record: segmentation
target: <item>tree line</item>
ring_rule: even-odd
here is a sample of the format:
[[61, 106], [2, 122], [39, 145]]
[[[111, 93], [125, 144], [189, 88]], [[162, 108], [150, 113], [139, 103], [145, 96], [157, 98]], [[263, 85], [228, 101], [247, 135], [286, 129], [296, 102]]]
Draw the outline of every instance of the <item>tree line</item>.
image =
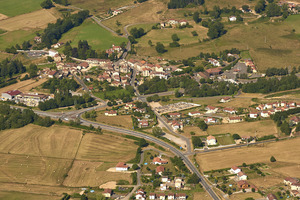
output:
[[168, 4], [168, 9], [184, 8], [190, 4], [197, 5], [202, 5], [206, 2], [203, 0], [170, 0], [170, 2]]
[[270, 76], [268, 77], [273, 76], [280, 75], [280, 76], [289, 74], [288, 73], [288, 68], [276, 68], [272, 67], [274, 68], [268, 68], [266, 71], [266, 76]]

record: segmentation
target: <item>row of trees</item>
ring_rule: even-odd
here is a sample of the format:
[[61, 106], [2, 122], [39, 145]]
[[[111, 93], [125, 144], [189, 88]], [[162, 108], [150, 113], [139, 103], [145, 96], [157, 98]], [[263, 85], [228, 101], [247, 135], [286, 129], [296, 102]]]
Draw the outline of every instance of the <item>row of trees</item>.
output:
[[266, 71], [266, 76], [270, 76], [268, 77], [278, 75], [282, 76], [283, 75], [287, 75], [288, 73], [288, 68], [268, 68]]
[[89, 16], [89, 12], [88, 10], [84, 10], [63, 19], [58, 19], [55, 24], [49, 23], [47, 27], [42, 35], [42, 42], [46, 47], [50, 48], [52, 44], [57, 43], [57, 42], [61, 37], [63, 33], [65, 33], [74, 27], [81, 25], [85, 19]]
[[266, 11], [267, 16], [270, 17], [280, 16], [283, 15], [283, 18], [287, 18], [288, 14], [288, 9], [287, 4], [285, 4], [281, 7], [274, 2], [273, 1], [269, 1], [269, 3], [267, 6], [265, 0], [259, 0], [255, 6], [255, 9], [256, 13], [261, 13], [265, 11]]
[[206, 2], [203, 0], [170, 0], [170, 2], [168, 4], [168, 9], [184, 8], [185, 7], [190, 4], [198, 5], [202, 5]]
[[11, 46], [9, 49], [9, 47], [5, 49], [5, 52], [15, 54], [17, 54], [17, 50], [29, 50], [32, 45], [31, 44], [29, 40], [28, 41], [24, 41], [22, 44], [22, 46], [21, 46], [18, 44], [14, 45], [16, 46]]
[[13, 128], [19, 128], [31, 123], [34, 123], [38, 125], [43, 126], [49, 127], [50, 126], [54, 123], [50, 118], [51, 117], [42, 118], [35, 114], [32, 110], [26, 109], [23, 110], [10, 108], [10, 105], [0, 104], [0, 130], [3, 130]]
[[0, 79], [4, 80], [9, 77], [10, 78], [14, 75], [26, 72], [26, 68], [22, 63], [21, 61], [17, 60], [12, 60], [4, 59], [0, 64]]
[[70, 4], [68, 1], [69, 0], [54, 0], [52, 1], [58, 4], [60, 4], [66, 6]]
[[269, 78], [271, 79], [262, 78], [258, 79], [256, 83], [250, 83], [243, 85], [242, 90], [243, 92], [250, 93], [265, 93], [263, 94], [274, 92], [282, 91], [299, 88], [300, 86], [300, 81], [295, 74], [291, 74], [291, 75], [283, 77], [280, 80], [276, 78]]
[[61, 79], [54, 78], [50, 79], [41, 85], [44, 90], [45, 89], [49, 89], [50, 91], [50, 93], [54, 94], [56, 90], [61, 91], [70, 91], [68, 90], [74, 91], [79, 88], [79, 84], [73, 79]]

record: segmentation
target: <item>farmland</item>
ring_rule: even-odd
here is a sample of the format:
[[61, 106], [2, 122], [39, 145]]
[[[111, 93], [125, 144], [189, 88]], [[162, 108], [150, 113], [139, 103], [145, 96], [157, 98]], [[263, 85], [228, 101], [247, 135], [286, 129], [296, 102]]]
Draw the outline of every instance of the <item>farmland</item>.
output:
[[[2, 142], [0, 146], [0, 152], [1, 156], [0, 161], [2, 164], [0, 168], [0, 181], [3, 186], [0, 191], [0, 196], [7, 196], [10, 198], [17, 198], [19, 194], [13, 195], [6, 191], [14, 191], [35, 193], [40, 195], [60, 195], [64, 192], [79, 192], [74, 188], [68, 187], [87, 186], [98, 186], [109, 181], [113, 180], [117, 181], [121, 179], [131, 181], [130, 174], [106, 172], [107, 169], [114, 166], [120, 161], [126, 162], [135, 157], [136, 147], [130, 140], [111, 134], [96, 135], [90, 133], [82, 134], [82, 131], [61, 126], [54, 126], [47, 128], [34, 125], [29, 125], [22, 128], [2, 131], [0, 133], [0, 138]], [[21, 183], [26, 183], [26, 187], [17, 185]], [[40, 197], [32, 194], [34, 199]], [[52, 199], [47, 196], [42, 199]], [[39, 187], [35, 186], [42, 185]]]
[[108, 31], [101, 27], [92, 20], [91, 19], [87, 20], [83, 23], [83, 24], [78, 27], [76, 27], [71, 30], [63, 35], [61, 40], [59, 41], [63, 42], [72, 41], [72, 46], [77, 46], [79, 40], [87, 40], [90, 45], [91, 45], [93, 49], [98, 50], [104, 50], [110, 48], [111, 48], [112, 44], [119, 45], [123, 42], [127, 41], [125, 38], [113, 35]]
[[32, 29], [28, 30], [18, 30], [7, 32], [3, 34], [0, 35], [0, 50], [5, 50], [5, 48], [13, 46], [17, 44], [21, 45], [24, 41], [32, 40], [36, 35], [35, 32], [40, 30], [38, 29]]
[[54, 200], [58, 198], [56, 197], [44, 195], [34, 194], [30, 194], [15, 192], [0, 192], [0, 199], [13, 200], [19, 199], [26, 200], [41, 200], [39, 199], [48, 200]]
[[96, 117], [96, 121], [101, 123], [108, 124], [116, 126], [124, 127], [130, 129], [132, 129], [133, 123], [132, 125], [132, 120], [130, 115], [126, 115], [110, 116], [105, 116], [103, 112], [101, 112], [100, 114], [99, 112], [97, 119]]
[[209, 126], [208, 130], [207, 131], [209, 135], [222, 134], [229, 133], [233, 134], [236, 133], [240, 135], [241, 136], [255, 136], [255, 135], [259, 137], [266, 135], [277, 134], [277, 129], [275, 123], [271, 120], [262, 120], [264, 121], [247, 122], [243, 122], [232, 124], [226, 124]]
[[20, 81], [18, 83], [1, 88], [0, 89], [0, 93], [1, 93], [11, 90], [21, 90], [23, 92], [28, 92], [32, 90], [34, 88], [40, 85], [46, 81], [48, 80], [46, 79], [41, 79], [37, 81], [36, 81], [32, 79], [28, 79], [30, 80]]
[[0, 13], [8, 16], [11, 17], [27, 13], [40, 9], [41, 9], [41, 7], [40, 5], [43, 0], [27, 0], [23, 1], [15, 0], [8, 0], [10, 1], [4, 0], [0, 0], [1, 7], [0, 8]]
[[[270, 163], [270, 157], [273, 156], [278, 160], [276, 161], [286, 162], [290, 164], [295, 166], [299, 164], [300, 155], [297, 153], [300, 149], [299, 144], [300, 138], [295, 139], [282, 141], [274, 143], [266, 144], [262, 146], [254, 146], [242, 148], [231, 150], [227, 150], [210, 153], [197, 155], [197, 160], [200, 166], [201, 170], [206, 171], [216, 169], [221, 169], [226, 167], [230, 167], [233, 165], [240, 165], [244, 162], [248, 164], [261, 162]], [[299, 170], [293, 174], [299, 176]], [[289, 151], [291, 146], [293, 147], [293, 151]]]

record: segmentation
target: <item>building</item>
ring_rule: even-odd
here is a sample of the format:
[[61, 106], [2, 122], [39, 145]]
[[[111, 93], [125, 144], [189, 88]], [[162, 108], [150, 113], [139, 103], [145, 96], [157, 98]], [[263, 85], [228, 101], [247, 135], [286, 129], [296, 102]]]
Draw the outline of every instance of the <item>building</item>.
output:
[[240, 172], [239, 171], [237, 175], [238, 179], [239, 180], [247, 180], [247, 175], [241, 171]]
[[230, 16], [229, 19], [229, 21], [233, 22], [237, 20], [236, 16]]
[[157, 168], [156, 166], [156, 173], [160, 175], [162, 175], [162, 174], [165, 170], [166, 169], [162, 166], [158, 166]]
[[207, 145], [210, 145], [208, 146], [213, 145], [217, 145], [217, 142], [215, 137], [210, 135], [210, 136], [207, 137]]
[[155, 157], [152, 162], [154, 163], [152, 164], [156, 164], [160, 165], [164, 164], [168, 164], [168, 161], [167, 160], [163, 160], [159, 157]]
[[49, 52], [49, 56], [52, 57], [54, 57], [57, 53], [58, 55], [58, 51], [57, 51], [50, 49]]
[[199, 111], [191, 111], [193, 112], [189, 112], [188, 115], [191, 116], [200, 116], [201, 114], [201, 112]]
[[165, 200], [165, 196], [167, 196], [163, 193], [159, 193], [161, 194], [157, 194], [157, 199], [160, 200]]
[[257, 118], [259, 114], [256, 112], [250, 112], [249, 117], [255, 119]]
[[237, 123], [242, 121], [242, 118], [238, 116], [232, 116], [234, 117], [229, 117], [228, 119], [228, 123]]
[[17, 95], [21, 94], [21, 91], [17, 90], [12, 90], [2, 93], [2, 98], [5, 100], [14, 100]]
[[168, 116], [169, 114], [170, 118], [180, 118], [181, 116], [181, 114], [179, 113], [169, 113]]
[[299, 183], [299, 180], [295, 178], [289, 177], [288, 177], [284, 179], [284, 184], [286, 185], [290, 185], [294, 184]]
[[260, 116], [266, 118], [270, 116], [268, 111], [264, 111], [266, 110], [262, 111], [260, 115], [262, 115]]
[[117, 111], [113, 110], [109, 110], [111, 111], [105, 111], [105, 116], [117, 116]]
[[179, 189], [183, 187], [181, 186], [185, 185], [183, 183], [183, 179], [179, 177], [176, 177], [174, 181], [175, 185], [175, 188]]
[[181, 122], [173, 121], [172, 121], [171, 125], [174, 131], [178, 131], [176, 130], [181, 129], [182, 131], [183, 127], [183, 124]]
[[186, 196], [187, 197], [185, 193], [178, 193], [180, 194], [176, 194], [176, 199], [181, 200], [186, 200]]
[[156, 198], [156, 194], [154, 193], [150, 193], [149, 195], [149, 199], [151, 200], [155, 200]]
[[272, 195], [271, 193], [267, 195], [267, 200], [277, 200], [277, 198], [273, 193]]
[[140, 120], [139, 123], [139, 128], [145, 128], [149, 126], [149, 122], [146, 120]]
[[119, 162], [116, 166], [116, 171], [127, 171], [129, 168], [127, 164], [123, 162]]
[[56, 74], [57, 74], [59, 73], [55, 70], [53, 70], [48, 73], [48, 78], [54, 78]]
[[242, 171], [241, 170], [240, 168], [236, 166], [232, 166], [230, 170], [229, 169], [230, 173], [235, 174], [237, 174]]
[[136, 200], [146, 200], [146, 195], [143, 189], [138, 189], [140, 190], [136, 191], [136, 195], [135, 196]]
[[168, 176], [163, 176], [162, 178], [161, 176], [161, 181], [164, 183], [168, 182], [169, 180]]
[[174, 200], [175, 198], [175, 194], [174, 193], [170, 193], [167, 195], [167, 199], [170, 200]]
[[224, 108], [223, 111], [231, 114], [235, 114], [236, 112], [236, 110], [232, 108]]
[[300, 188], [300, 183], [294, 183], [292, 184], [291, 185], [291, 190], [298, 190], [299, 192]]
[[290, 118], [290, 122], [293, 124], [297, 125], [300, 121], [300, 117], [296, 116], [294, 116]]
[[220, 99], [220, 102], [223, 103], [229, 102], [231, 99], [230, 97], [224, 97]]
[[214, 59], [210, 58], [209, 60], [208, 58], [208, 62], [214, 66], [219, 66], [217, 67], [221, 66], [220, 62]]
[[206, 70], [206, 72], [210, 75], [219, 75], [222, 71], [220, 67], [216, 67], [218, 68], [211, 68]]
[[103, 195], [107, 198], [110, 198], [112, 194], [112, 190], [110, 189], [104, 189]]
[[216, 119], [211, 117], [206, 117], [208, 118], [205, 118], [204, 122], [207, 124], [211, 123], [215, 123], [218, 121]]
[[40, 102], [43, 102], [47, 100], [52, 98], [53, 97], [43, 94], [34, 93], [30, 93], [24, 94], [26, 93], [22, 93], [18, 95], [17, 94], [16, 99], [20, 102], [26, 104], [27, 106], [31, 106], [35, 107], [39, 105]]
[[244, 180], [241, 180], [237, 182], [237, 184], [238, 188], [242, 189], [246, 189], [250, 187], [248, 186], [250, 186], [248, 182]]
[[218, 110], [218, 108], [213, 106], [209, 106], [209, 105], [204, 109], [207, 110], [207, 113], [216, 113]]

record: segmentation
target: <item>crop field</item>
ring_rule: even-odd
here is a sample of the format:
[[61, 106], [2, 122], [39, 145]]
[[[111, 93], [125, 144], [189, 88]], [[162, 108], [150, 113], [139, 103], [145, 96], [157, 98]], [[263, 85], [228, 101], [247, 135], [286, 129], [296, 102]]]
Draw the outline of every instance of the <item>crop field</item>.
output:
[[30, 194], [15, 192], [0, 192], [0, 199], [11, 200], [15, 200], [19, 199], [26, 200], [41, 200], [39, 199], [48, 200], [55, 200], [59, 197], [43, 195], [35, 194]]
[[[196, 158], [200, 166], [201, 170], [206, 171], [214, 169], [222, 169], [227, 167], [231, 167], [233, 165], [240, 165], [244, 162], [248, 164], [261, 162], [264, 163], [270, 163], [270, 157], [274, 156], [278, 161], [290, 163], [292, 165], [300, 165], [300, 154], [299, 156], [300, 145], [299, 147], [300, 138], [295, 139], [287, 140], [258, 146], [254, 146], [242, 148], [221, 151], [204, 154], [198, 154]], [[290, 151], [291, 147], [293, 147], [293, 151]], [[299, 169], [298, 171], [298, 177], [299, 175]]]
[[[80, 186], [98, 186], [111, 180], [116, 181], [121, 179], [131, 181], [130, 174], [120, 173], [106, 172], [107, 169], [114, 166], [121, 161], [126, 162], [135, 157], [136, 150], [137, 146], [130, 140], [119, 136], [105, 133], [102, 135], [87, 133], [83, 136], [82, 131], [62, 126], [53, 126], [49, 128], [42, 127], [30, 124], [22, 128], [0, 131], [0, 140], [2, 141], [0, 145], [0, 183], [2, 186], [0, 190], [0, 197], [7, 195], [10, 199], [18, 198], [18, 194], [12, 195], [8, 192], [13, 191], [37, 194], [36, 198], [48, 199], [48, 196], [42, 197], [38, 195], [54, 195], [59, 196], [64, 192], [79, 192], [73, 187]], [[34, 195], [31, 199], [35, 199]]]
[[261, 120], [263, 121], [247, 122], [243, 122], [230, 124], [214, 125], [210, 126], [207, 130], [208, 134], [211, 135], [222, 134], [229, 133], [233, 134], [237, 133], [241, 136], [255, 136], [255, 135], [259, 137], [266, 135], [277, 134], [277, 130], [276, 125], [272, 120]]
[[8, 16], [11, 17], [27, 13], [40, 9], [41, 9], [41, 7], [40, 5], [43, 0], [26, 0], [22, 1], [18, 0], [0, 0], [0, 13]]
[[257, 199], [261, 198], [261, 195], [257, 193], [241, 193], [237, 194], [234, 194], [230, 196], [230, 199], [233, 200], [239, 200], [249, 198], [253, 197], [251, 198]]
[[0, 21], [0, 28], [9, 31], [13, 31], [22, 29], [25, 30], [31, 29], [44, 28], [46, 27], [48, 23], [52, 23], [56, 21], [57, 18], [49, 11], [44, 9], [25, 14], [10, 18], [3, 20]]
[[99, 113], [98, 114], [98, 118], [97, 116], [96, 121], [102, 123], [112, 125], [123, 127], [128, 129], [132, 129], [133, 125], [132, 120], [130, 115], [125, 115], [109, 116], [105, 116], [103, 112]]
[[206, 192], [195, 192], [193, 195], [193, 200], [200, 200], [198, 199], [205, 200], [211, 200], [211, 199], [210, 195]]
[[63, 33], [62, 39], [59, 41], [62, 42], [72, 41], [72, 45], [73, 47], [77, 46], [79, 40], [87, 40], [90, 45], [96, 50], [104, 50], [110, 48], [111, 48], [112, 44], [119, 45], [123, 42], [127, 42], [127, 39], [123, 37], [113, 35], [112, 33], [103, 28], [97, 24], [91, 19], [87, 19], [83, 24], [79, 26], [74, 28], [68, 32], [64, 34]]

